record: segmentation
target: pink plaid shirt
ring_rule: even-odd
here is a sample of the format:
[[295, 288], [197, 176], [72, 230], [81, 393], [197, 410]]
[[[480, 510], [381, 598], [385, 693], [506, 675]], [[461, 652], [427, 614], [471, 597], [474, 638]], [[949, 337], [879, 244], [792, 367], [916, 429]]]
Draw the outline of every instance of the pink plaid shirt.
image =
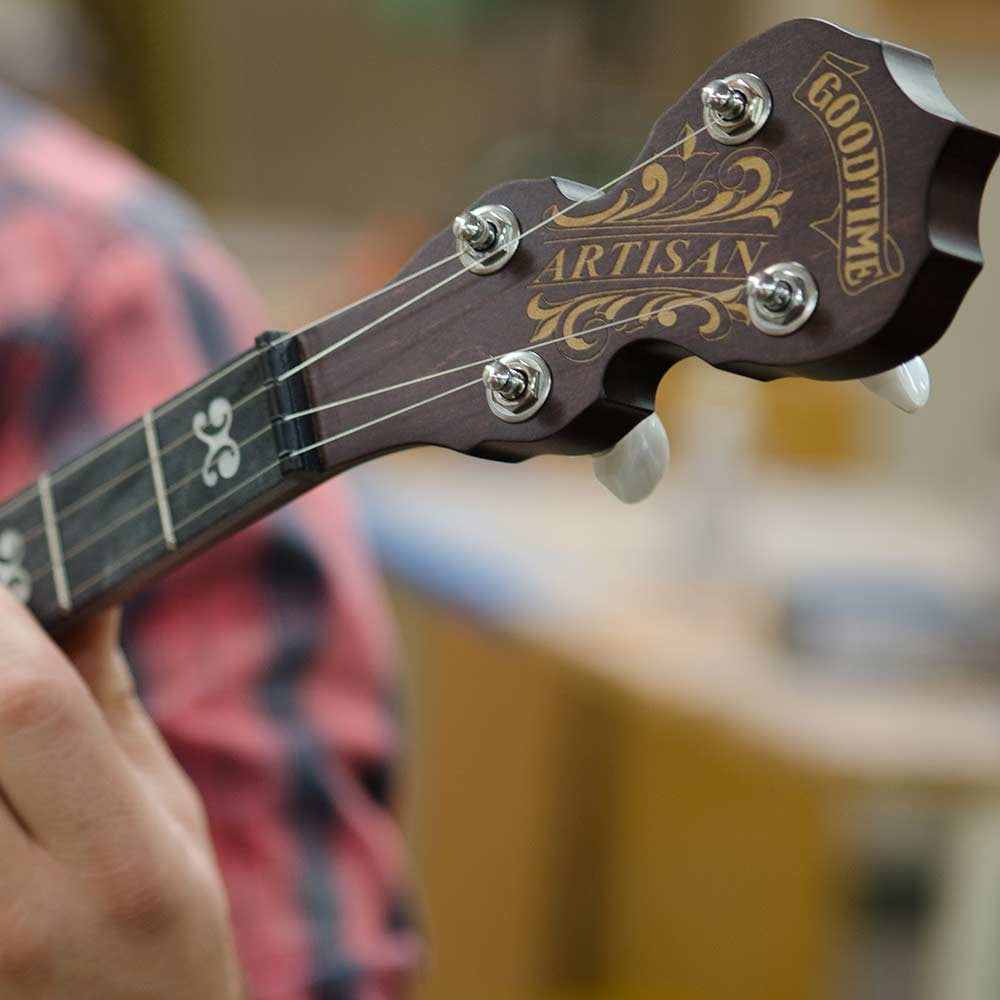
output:
[[[251, 995], [260, 998], [383, 998], [401, 996], [418, 952], [408, 918], [400, 838], [390, 808], [395, 750], [393, 654], [381, 598], [345, 488], [334, 482], [209, 552], [130, 603], [125, 613], [124, 640], [144, 701], [205, 800]], [[0, 498], [13, 494], [44, 470], [69, 458], [178, 391], [249, 343], [266, 325], [247, 286], [183, 200], [129, 158], [105, 146], [51, 112], [0, 89]]]

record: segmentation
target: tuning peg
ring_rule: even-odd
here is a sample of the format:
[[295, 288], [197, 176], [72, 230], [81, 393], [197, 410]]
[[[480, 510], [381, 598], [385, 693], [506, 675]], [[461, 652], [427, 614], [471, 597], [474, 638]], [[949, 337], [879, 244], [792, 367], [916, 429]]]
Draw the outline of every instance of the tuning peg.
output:
[[655, 412], [638, 424], [611, 449], [593, 457], [593, 465], [596, 478], [615, 496], [624, 503], [635, 503], [649, 496], [661, 479], [669, 463], [670, 455], [669, 441], [665, 428]]
[[918, 356], [889, 371], [860, 380], [865, 387], [907, 413], [915, 413], [927, 403], [930, 392], [930, 378], [928, 370], [922, 358]]

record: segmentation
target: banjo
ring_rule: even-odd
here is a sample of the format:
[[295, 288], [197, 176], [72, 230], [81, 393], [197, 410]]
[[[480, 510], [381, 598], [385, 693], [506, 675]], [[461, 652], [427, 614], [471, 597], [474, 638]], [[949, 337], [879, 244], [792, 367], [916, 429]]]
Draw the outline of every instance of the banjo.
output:
[[769, 30], [720, 58], [656, 124], [634, 164], [600, 189], [557, 178], [512, 181], [490, 190], [425, 245], [394, 280], [369, 296], [294, 333], [264, 333], [249, 350], [63, 467], [50, 471], [0, 507], [0, 578], [54, 635], [132, 594], [193, 555], [343, 470], [398, 449], [432, 445], [510, 463], [543, 453], [594, 455], [597, 477], [626, 502], [648, 494], [666, 463], [669, 445], [653, 409], [656, 386], [673, 363], [692, 355], [720, 369], [763, 381], [790, 376], [830, 380], [859, 379], [906, 410], [926, 402], [929, 383], [920, 355], [943, 335], [982, 264], [977, 231], [982, 191], [1000, 148], [1000, 138], [971, 126], [947, 100], [925, 55], [814, 20], [794, 20]]

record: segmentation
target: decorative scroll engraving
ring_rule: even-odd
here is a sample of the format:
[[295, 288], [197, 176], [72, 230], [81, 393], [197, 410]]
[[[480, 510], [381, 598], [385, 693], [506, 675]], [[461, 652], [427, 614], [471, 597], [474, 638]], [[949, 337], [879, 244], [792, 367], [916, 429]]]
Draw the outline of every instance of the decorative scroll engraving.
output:
[[[691, 309], [703, 314], [697, 331], [705, 340], [717, 340], [727, 336], [733, 321], [748, 324], [749, 316], [743, 299], [745, 288], [743, 282], [727, 288], [713, 291], [676, 287], [638, 288], [607, 293], [586, 293], [561, 302], [549, 303], [541, 292], [529, 302], [527, 311], [530, 318], [539, 322], [531, 343], [555, 338], [561, 340], [569, 351], [578, 352], [579, 360], [589, 360], [597, 346], [594, 335], [606, 342], [608, 332], [628, 334], [640, 331], [653, 321], [666, 328], [675, 326], [680, 310]], [[623, 320], [620, 326], [588, 336], [588, 327], [605, 327], [619, 317]]]
[[702, 223], [715, 225], [738, 221], [765, 220], [773, 231], [780, 226], [782, 209], [793, 193], [779, 188], [780, 169], [773, 155], [763, 147], [747, 147], [723, 155], [716, 149], [698, 150], [701, 137], [687, 124], [678, 139], [686, 139], [677, 150], [648, 164], [639, 175], [643, 195], [633, 187], [624, 188], [612, 206], [590, 215], [555, 215], [558, 210], [554, 205], [550, 210], [553, 227], [572, 230], [650, 226], [662, 229], [681, 226], [686, 229]]
[[25, 551], [25, 542], [21, 533], [11, 528], [0, 533], [0, 584], [8, 588], [22, 602], [27, 603], [30, 599], [32, 591], [32, 579], [23, 566]]
[[[678, 147], [643, 167], [634, 184], [623, 187], [611, 204], [581, 215], [581, 206], [562, 216], [554, 205], [545, 215], [550, 220], [544, 264], [531, 282], [540, 290], [528, 301], [527, 316], [537, 324], [532, 341], [558, 340], [557, 349], [569, 359], [585, 362], [601, 354], [612, 333], [634, 334], [654, 324], [673, 328], [682, 312], [694, 319], [698, 335], [706, 341], [727, 337], [735, 326], [750, 326], [744, 291], [747, 277], [762, 265], [793, 192], [782, 187], [780, 164], [772, 152], [760, 144], [724, 150], [688, 124], [677, 135]], [[594, 330], [620, 319], [611, 330]]]
[[226, 398], [218, 397], [210, 402], [207, 412], [199, 412], [194, 416], [192, 428], [194, 433], [208, 448], [202, 467], [202, 479], [207, 487], [215, 487], [220, 479], [229, 480], [238, 472], [241, 462], [241, 450], [231, 436], [233, 413], [232, 406]]

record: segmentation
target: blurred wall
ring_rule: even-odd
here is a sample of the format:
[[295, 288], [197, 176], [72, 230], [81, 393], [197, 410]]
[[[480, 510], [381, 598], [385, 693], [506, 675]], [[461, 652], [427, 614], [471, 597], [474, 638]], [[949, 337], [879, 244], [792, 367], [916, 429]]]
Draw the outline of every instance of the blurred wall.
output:
[[435, 4], [238, 0], [156, 2], [152, 0], [88, 0], [113, 40], [121, 90], [133, 109], [133, 137], [141, 152], [204, 200], [266, 206], [341, 219], [362, 218], [374, 211], [451, 213], [487, 184], [509, 178], [508, 170], [571, 171], [595, 157], [594, 169], [624, 162], [638, 149], [650, 123], [698, 66], [710, 45], [668, 45], [662, 57], [643, 48], [647, 38], [692, 37], [691, 15], [665, 4], [638, 3], [615, 6], [565, 0], [549, 3], [451, 4], [446, 17]]
[[[126, 114], [123, 133], [138, 152], [212, 207], [234, 215], [326, 222], [342, 230], [375, 219], [388, 237], [395, 218], [414, 245], [487, 187], [513, 176], [554, 173], [600, 184], [632, 159], [653, 121], [711, 59], [755, 31], [790, 16], [816, 15], [932, 53], [946, 90], [964, 114], [985, 127], [1000, 128], [993, 73], [1000, 42], [1000, 5], [975, 0], [896, 2], [758, 0], [726, 6], [725, 15], [706, 20], [699, 6], [638, 0], [616, 4], [585, 0], [491, 4], [470, 0], [347, 2], [244, 0], [85, 0], [108, 41], [108, 70]], [[979, 281], [953, 330], [930, 355], [935, 406], [915, 419], [891, 412], [852, 387], [786, 383], [741, 395], [741, 412], [754, 416], [760, 453], [797, 461], [873, 461], [885, 471], [923, 480], [932, 468], [938, 488], [977, 489], [992, 498], [1000, 448], [1000, 412], [992, 375], [1000, 358], [993, 322], [1000, 306], [993, 282]], [[686, 451], [689, 421], [669, 397], [719, 393], [721, 375], [669, 377], [663, 394], [680, 454]], [[1000, 182], [993, 180], [983, 209], [983, 245], [988, 260], [1000, 260]], [[307, 247], [296, 267], [311, 265]], [[317, 297], [315, 313], [329, 302]]]
[[[974, 288], [948, 336], [930, 353], [934, 404], [918, 417], [903, 417], [854, 386], [788, 380], [764, 387], [687, 362], [666, 379], [659, 398], [681, 466], [651, 504], [641, 547], [623, 543], [640, 518], [616, 507], [588, 507], [577, 551], [559, 550], [584, 488], [544, 478], [559, 462], [518, 472], [515, 487], [557, 552], [599, 596], [616, 553], [627, 585], [602, 612], [553, 629], [542, 647], [518, 634], [525, 622], [486, 626], [415, 587], [396, 588], [414, 690], [413, 805], [409, 828], [437, 952], [429, 996], [484, 999], [487, 974], [502, 997], [553, 996], [554, 984], [589, 984], [581, 995], [611, 997], [609, 985], [686, 976], [680, 1000], [825, 997], [841, 933], [870, 946], [869, 926], [845, 928], [853, 884], [837, 826], [857, 792], [834, 765], [768, 753], [668, 695], [623, 686], [626, 638], [651, 675], [665, 674], [686, 691], [714, 665], [704, 652], [732, 618], [746, 628], [719, 657], [734, 664], [716, 685], [744, 709], [753, 656], [773, 667], [756, 699], [775, 717], [795, 715], [780, 698], [803, 679], [783, 658], [776, 597], [810, 572], [835, 578], [844, 566], [909, 577], [910, 561], [869, 551], [882, 536], [960, 570], [945, 504], [922, 517], [925, 494], [964, 494], [977, 519], [968, 532], [986, 548], [1000, 537], [982, 530], [1000, 499], [997, 316], [1000, 312], [1000, 180], [992, 179], [983, 210], [983, 246], [991, 270]], [[487, 187], [512, 176], [558, 174], [600, 184], [631, 162], [651, 123], [711, 60], [757, 30], [788, 17], [814, 14], [933, 53], [945, 89], [969, 118], [999, 132], [1000, 3], [749, 0], [717, 9], [652, 0], [489, 3], [485, 0], [79, 0], [91, 28], [73, 18], [70, 0], [0, 0], [0, 27], [35, 32], [31, 45], [8, 41], [6, 66], [27, 85], [129, 146], [200, 199], [264, 293], [277, 326], [291, 328], [386, 281], [421, 240]], [[883, 689], [881, 703], [861, 684], [835, 749], [854, 763], [855, 716], [907, 711], [902, 689]], [[581, 656], [571, 640], [606, 615], [609, 643]], [[977, 731], [965, 702], [948, 714], [935, 738]], [[886, 796], [881, 756], [856, 764], [874, 800]], [[419, 483], [404, 469], [395, 492], [421, 517]], [[924, 744], [920, 703], [908, 745], [919, 760], [943, 756]], [[906, 741], [874, 719], [875, 744], [892, 758]], [[752, 476], [770, 480], [774, 503], [753, 506]], [[72, 53], [40, 74], [28, 51]], [[876, 1000], [913, 995], [898, 975], [891, 993], [869, 977]], [[483, 495], [498, 496], [489, 472], [463, 467]], [[933, 1000], [959, 1000], [951, 972]], [[864, 677], [877, 690], [885, 664], [875, 657]], [[944, 683], [927, 701], [948, 702], [949, 664], [941, 664]], [[958, 946], [948, 952], [951, 970], [970, 965]], [[781, 538], [749, 524], [756, 509]], [[860, 482], [883, 490], [867, 506]], [[826, 475], [804, 490], [806, 468]], [[824, 515], [844, 528], [823, 533]], [[684, 543], [669, 547], [667, 524]], [[491, 541], [481, 522], [469, 534]], [[938, 792], [933, 779], [913, 794]]]

